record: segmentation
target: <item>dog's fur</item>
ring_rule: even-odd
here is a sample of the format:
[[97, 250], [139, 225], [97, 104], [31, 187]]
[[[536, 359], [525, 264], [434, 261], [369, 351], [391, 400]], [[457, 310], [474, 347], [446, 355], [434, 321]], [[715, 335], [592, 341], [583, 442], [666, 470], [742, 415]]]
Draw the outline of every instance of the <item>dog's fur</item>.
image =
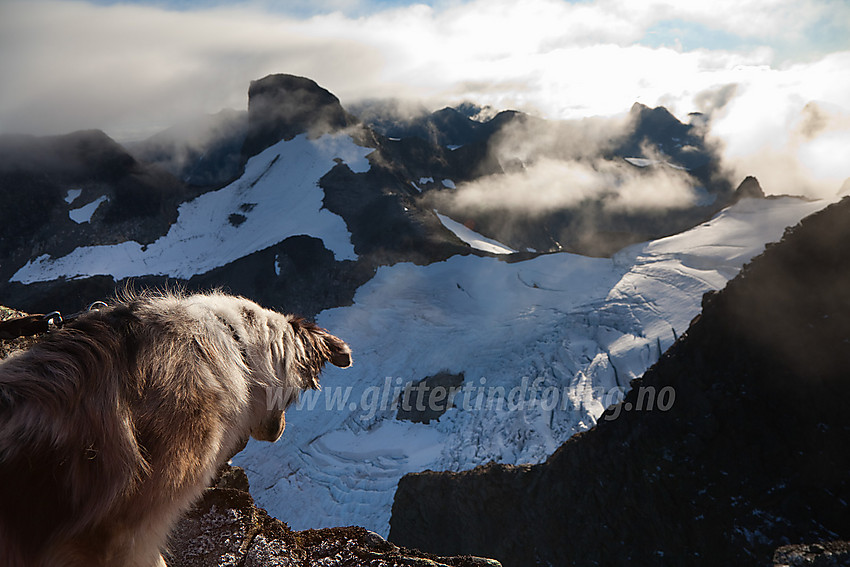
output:
[[218, 469], [250, 436], [273, 442], [283, 433], [285, 407], [268, 407], [268, 388], [284, 388], [287, 404], [304, 388], [319, 388], [318, 375], [326, 361], [344, 368], [351, 364], [350, 349], [342, 340], [302, 319], [267, 310], [246, 299], [216, 293], [197, 295], [167, 293], [123, 297], [107, 308], [87, 313], [41, 340], [29, 350], [0, 363], [0, 564], [5, 567], [104, 566], [164, 566], [161, 553], [172, 525], [200, 494]]

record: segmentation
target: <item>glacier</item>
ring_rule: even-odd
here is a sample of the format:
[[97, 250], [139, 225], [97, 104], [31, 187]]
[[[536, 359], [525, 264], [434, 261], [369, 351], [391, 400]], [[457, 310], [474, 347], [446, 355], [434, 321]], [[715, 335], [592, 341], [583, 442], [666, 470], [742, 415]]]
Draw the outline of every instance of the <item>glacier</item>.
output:
[[[611, 258], [591, 258], [565, 253], [543, 255], [512, 264], [493, 257], [457, 256], [426, 266], [405, 263], [380, 267], [375, 277], [357, 291], [353, 305], [320, 312], [317, 322], [351, 344], [355, 365], [349, 369], [326, 368], [320, 392], [309, 392], [287, 412], [287, 430], [280, 441], [274, 445], [252, 441], [232, 462], [246, 470], [257, 503], [296, 529], [359, 524], [387, 536], [395, 485], [405, 473], [426, 470], [463, 470], [492, 461], [515, 464], [542, 462], [569, 437], [594, 425], [607, 405], [618, 401], [630, 383], [656, 361], [699, 312], [703, 293], [722, 288], [766, 243], [779, 240], [785, 228], [829, 204], [788, 197], [762, 200], [744, 199], [703, 224], [681, 234], [628, 247]], [[396, 419], [404, 386], [445, 371], [464, 378], [451, 407], [437, 420], [426, 424]], [[489, 404], [491, 393], [505, 393], [503, 402]]]
[[[365, 157], [375, 149], [357, 145], [350, 136], [343, 134], [326, 134], [314, 140], [302, 134], [288, 141], [280, 141], [247, 161], [244, 174], [237, 180], [222, 189], [205, 193], [179, 207], [177, 220], [166, 235], [145, 246], [133, 240], [111, 245], [81, 247], [60, 258], [43, 255], [29, 262], [14, 274], [11, 280], [27, 284], [64, 278], [110, 275], [115, 279], [146, 275], [162, 275], [187, 279], [282, 241], [288, 237], [302, 234], [319, 236], [337, 259], [356, 259], [350, 233], [341, 217], [323, 208], [324, 193], [317, 183], [340, 159], [354, 172], [367, 172], [371, 166]], [[77, 209], [90, 217], [94, 210]]]

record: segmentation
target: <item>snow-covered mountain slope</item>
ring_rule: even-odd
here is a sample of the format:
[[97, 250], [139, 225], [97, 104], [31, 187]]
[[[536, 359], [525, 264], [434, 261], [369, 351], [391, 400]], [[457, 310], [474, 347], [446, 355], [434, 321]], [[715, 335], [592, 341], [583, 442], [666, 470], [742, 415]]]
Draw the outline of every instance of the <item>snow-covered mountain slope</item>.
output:
[[[327, 369], [321, 392], [309, 392], [287, 413], [288, 429], [277, 445], [252, 442], [233, 461], [247, 470], [258, 504], [296, 528], [359, 524], [386, 535], [397, 480], [407, 472], [429, 469], [460, 470], [493, 460], [505, 463], [540, 463], [571, 435], [591, 427], [607, 405], [619, 400], [630, 379], [642, 375], [699, 311], [703, 293], [720, 288], [769, 242], [778, 240], [786, 227], [828, 204], [784, 198], [767, 200], [744, 200], [688, 232], [625, 249], [612, 259], [555, 254], [515, 263], [473, 256], [458, 256], [425, 267], [404, 263], [380, 268], [376, 276], [356, 292], [355, 305], [323, 311], [317, 321], [352, 344], [355, 366], [348, 370]], [[422, 385], [437, 375], [451, 375], [459, 386], [446, 410], [446, 389], [426, 391]], [[437, 420], [398, 420], [400, 404], [406, 416], [428, 408], [447, 411]], [[410, 383], [421, 384], [404, 394], [404, 387]]]
[[305, 234], [320, 238], [337, 259], [356, 259], [350, 235], [342, 218], [323, 208], [324, 193], [317, 183], [340, 159], [356, 172], [368, 171], [371, 164], [364, 158], [374, 149], [356, 145], [350, 136], [326, 134], [317, 139], [309, 139], [305, 133], [293, 139], [276, 143], [249, 160], [242, 177], [224, 188], [204, 194], [179, 206], [179, 216], [166, 235], [145, 246], [131, 240], [112, 245], [81, 247], [58, 259], [43, 255], [29, 262], [14, 274], [12, 280], [26, 284], [79, 276], [110, 275], [117, 280], [131, 276], [156, 275], [186, 278], [203, 273], [295, 235]]

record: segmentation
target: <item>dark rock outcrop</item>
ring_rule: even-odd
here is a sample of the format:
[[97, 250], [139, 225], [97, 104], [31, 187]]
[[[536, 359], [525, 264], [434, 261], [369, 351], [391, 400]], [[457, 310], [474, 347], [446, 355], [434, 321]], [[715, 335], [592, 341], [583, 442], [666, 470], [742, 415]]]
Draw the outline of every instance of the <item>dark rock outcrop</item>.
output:
[[342, 107], [338, 98], [310, 79], [286, 74], [275, 74], [251, 82], [248, 93], [248, 131], [242, 151], [243, 158], [247, 160], [278, 141], [289, 140], [302, 133], [314, 135], [340, 130], [356, 123], [356, 119], [349, 115]]
[[330, 528], [297, 532], [256, 506], [247, 490], [247, 478], [241, 469], [225, 466], [222, 477], [214, 487], [207, 490], [201, 500], [180, 522], [172, 533], [169, 545], [170, 553], [167, 562], [170, 567], [193, 567], [229, 565], [245, 567], [308, 566], [315, 565], [334, 566], [407, 567], [472, 567], [499, 566], [498, 562], [478, 557], [441, 557], [395, 546], [375, 533], [360, 527]]
[[[304, 235], [291, 237], [273, 246], [251, 254], [203, 274], [192, 277], [185, 285], [190, 289], [210, 289], [225, 283], [232, 293], [250, 297], [264, 305], [269, 305], [280, 311], [312, 316], [326, 308], [352, 304], [356, 289], [373, 277], [376, 267], [368, 261], [337, 261], [320, 239]], [[160, 281], [151, 281], [151, 285], [161, 285]]]
[[799, 544], [783, 546], [776, 550], [773, 557], [773, 567], [845, 567], [850, 564], [850, 542], [844, 541], [836, 541], [834, 542], [825, 542], [808, 545], [804, 544]]
[[594, 429], [571, 438], [542, 465], [514, 467], [494, 464], [461, 473], [424, 472], [401, 479], [392, 510], [390, 541], [440, 554], [486, 553], [512, 566], [536, 564], [572, 565], [617, 564], [644, 565], [768, 565], [779, 546], [850, 538], [850, 414], [846, 410], [850, 389], [850, 198], [806, 219], [742, 270], [722, 292], [705, 295], [702, 314], [632, 389], [621, 404], [608, 409]]
[[744, 198], [753, 198], [758, 199], [765, 198], [765, 194], [758, 181], [754, 176], [747, 176], [739, 185], [735, 191], [734, 201], [737, 201]]
[[462, 387], [464, 380], [464, 373], [455, 374], [448, 371], [442, 371], [435, 374], [407, 384], [401, 394], [401, 399], [393, 404], [399, 408], [395, 419], [427, 424], [433, 420], [437, 421], [449, 408], [453, 407], [453, 399]]
[[[24, 350], [33, 344], [38, 339], [33, 336], [21, 336], [23, 337], [13, 338], [0, 337], [0, 360], [1, 360], [18, 351]], [[0, 305], [0, 322], [14, 320], [28, 315], [23, 312]]]

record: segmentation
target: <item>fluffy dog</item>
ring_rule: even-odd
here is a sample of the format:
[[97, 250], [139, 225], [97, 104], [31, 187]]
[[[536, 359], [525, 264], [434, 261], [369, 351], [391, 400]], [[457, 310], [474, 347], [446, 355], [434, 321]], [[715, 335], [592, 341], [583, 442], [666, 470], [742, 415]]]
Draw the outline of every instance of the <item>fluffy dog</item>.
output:
[[[351, 351], [346, 343], [305, 320], [267, 310], [246, 299], [217, 293], [192, 295], [166, 293], [126, 297], [101, 310], [89, 312], [46, 336], [30, 349], [0, 363], [0, 564], [5, 567], [102, 566], [164, 566], [161, 553], [171, 527], [207, 486], [217, 469], [250, 437], [275, 442], [284, 431], [284, 408], [304, 389], [319, 388], [318, 376], [326, 361], [343, 368], [351, 364]], [[269, 388], [286, 392], [283, 407], [269, 407]]]

